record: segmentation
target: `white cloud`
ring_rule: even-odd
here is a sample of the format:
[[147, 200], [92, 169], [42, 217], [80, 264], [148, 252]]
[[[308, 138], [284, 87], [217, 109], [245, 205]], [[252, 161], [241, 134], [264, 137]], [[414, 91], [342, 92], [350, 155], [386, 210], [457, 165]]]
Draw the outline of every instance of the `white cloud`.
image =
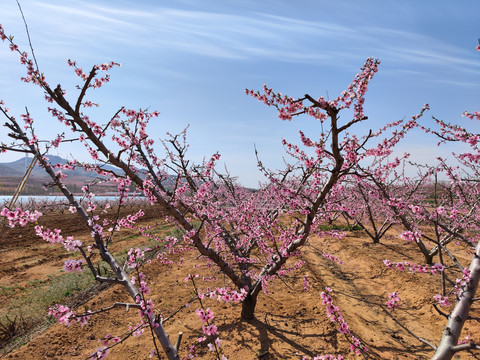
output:
[[[42, 50], [53, 57], [72, 52], [77, 48], [95, 52], [120, 51], [122, 47], [134, 52], [151, 50], [152, 54], [179, 51], [212, 58], [244, 60], [268, 60], [306, 64], [331, 64], [337, 61], [357, 66], [358, 60], [368, 54], [394, 62], [402, 68], [410, 65], [457, 66], [465, 72], [478, 71], [479, 63], [464, 56], [466, 52], [457, 47], [427, 36], [412, 32], [375, 26], [351, 26], [337, 22], [308, 20], [259, 12], [226, 13], [209, 11], [199, 11], [157, 6], [154, 2], [142, 6], [126, 2], [117, 2], [110, 6], [87, 1], [53, 2], [26, 2], [24, 6], [28, 21], [38, 34], [34, 37]], [[4, 15], [10, 18], [15, 16], [15, 6], [9, 6]]]

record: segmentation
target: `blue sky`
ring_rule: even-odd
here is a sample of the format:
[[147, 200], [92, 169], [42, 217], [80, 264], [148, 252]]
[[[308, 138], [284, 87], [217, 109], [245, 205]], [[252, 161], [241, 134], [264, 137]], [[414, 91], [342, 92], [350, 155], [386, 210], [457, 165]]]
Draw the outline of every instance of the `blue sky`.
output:
[[[21, 4], [27, 20], [39, 66], [50, 84], [61, 83], [73, 95], [77, 79], [65, 60], [74, 59], [86, 70], [95, 64], [114, 60], [123, 66], [111, 71], [112, 81], [100, 90], [90, 93], [89, 99], [102, 105], [90, 115], [99, 123], [105, 122], [120, 107], [156, 109], [162, 114], [150, 128], [150, 136], [161, 139], [166, 131], [179, 132], [189, 124], [190, 155], [197, 162], [217, 151], [222, 154], [221, 162], [247, 186], [255, 186], [262, 178], [256, 169], [254, 150], [255, 143], [263, 162], [273, 169], [281, 166], [283, 151], [280, 139], [296, 140], [299, 128], [314, 135], [318, 125], [312, 118], [298, 118], [286, 123], [279, 120], [274, 110], [245, 95], [244, 88], [260, 89], [264, 83], [278, 91], [296, 98], [305, 94], [335, 98], [350, 82], [368, 57], [379, 58], [382, 62], [367, 94], [365, 112], [369, 119], [357, 128], [359, 134], [393, 121], [417, 114], [425, 102], [432, 108], [423, 122], [431, 124], [431, 115], [453, 122], [462, 122], [477, 132], [480, 126], [460, 116], [465, 111], [480, 111], [480, 53], [473, 51], [480, 36], [480, 2], [473, 0], [455, 2], [443, 0], [315, 1], [247, 1], [180, 0], [164, 1], [22, 0]], [[41, 90], [18, 81], [24, 70], [5, 44], [0, 44], [0, 97], [17, 117], [28, 106], [41, 136], [51, 138], [61, 127], [46, 113]], [[452, 150], [448, 147], [436, 149], [434, 140], [413, 132], [398, 150], [411, 152], [418, 161], [425, 162]], [[21, 48], [29, 51], [21, 16], [14, 0], [3, 0], [0, 21], [8, 34], [12, 34]], [[60, 147], [58, 154], [65, 157], [69, 154], [86, 161], [89, 156], [78, 147]], [[19, 155], [1, 154], [0, 162], [15, 160]], [[5, 131], [1, 130], [0, 140], [6, 141]]]

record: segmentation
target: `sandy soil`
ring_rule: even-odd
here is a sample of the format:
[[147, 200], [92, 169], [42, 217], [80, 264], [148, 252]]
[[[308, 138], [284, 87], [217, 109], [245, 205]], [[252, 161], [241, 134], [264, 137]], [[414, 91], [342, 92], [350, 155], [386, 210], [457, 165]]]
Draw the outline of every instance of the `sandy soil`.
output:
[[[221, 303], [208, 299], [205, 304], [214, 311], [224, 353], [231, 359], [293, 359], [330, 353], [341, 354], [347, 359], [359, 358], [348, 350], [349, 344], [345, 337], [336, 331], [336, 326], [328, 320], [320, 296], [325, 287], [331, 287], [333, 300], [355, 334], [368, 348], [367, 359], [429, 359], [433, 354], [432, 348], [415, 338], [420, 337], [433, 344], [438, 344], [446, 320], [432, 307], [433, 295], [441, 291], [440, 275], [404, 273], [386, 268], [382, 260], [424, 262], [414, 244], [404, 243], [393, 230], [380, 244], [374, 244], [360, 232], [350, 232], [343, 240], [313, 237], [304, 249], [305, 266], [282, 279], [272, 282], [268, 294], [260, 293], [255, 320], [248, 322], [240, 321], [240, 306]], [[107, 334], [120, 336], [139, 320], [137, 310], [118, 309], [92, 318], [83, 329], [77, 324], [67, 327], [57, 323], [32, 339], [25, 345], [1, 358], [9, 359], [84, 359], [102, 344], [98, 341]], [[32, 279], [41, 279], [58, 272], [65, 258], [65, 253], [52, 254], [49, 247], [33, 235], [32, 228], [20, 231], [7, 229], [1, 236], [0, 284], [18, 284], [23, 287]], [[195, 268], [199, 261], [195, 253], [185, 253], [183, 265], [165, 265], [155, 261], [145, 266], [145, 272], [157, 313], [162, 313], [166, 317], [188, 302], [192, 294], [192, 286], [183, 280], [189, 273], [210, 274], [205, 267]], [[195, 313], [198, 303], [194, 302], [163, 325], [174, 343], [178, 333], [183, 332], [180, 353], [185, 356], [189, 348], [201, 334], [201, 322]], [[150, 336], [146, 333], [139, 337], [131, 337], [111, 351], [110, 359], [148, 359], [153, 346]], [[120, 286], [112, 286], [84, 305], [91, 309], [104, 307], [116, 301], [130, 301]], [[80, 221], [56, 215], [51, 215], [40, 219], [52, 227], [62, 225], [66, 234], [76, 234], [79, 238], [88, 237]], [[400, 305], [392, 314], [385, 305], [391, 291], [399, 291]], [[471, 338], [480, 341], [480, 328], [477, 323], [467, 323], [463, 336], [470, 334]], [[197, 345], [198, 357], [204, 359], [215, 359], [203, 345]], [[202, 288], [229, 283], [219, 273], [216, 282], [198, 283]], [[159, 210], [151, 207], [144, 221], [152, 223]], [[338, 257], [345, 263], [339, 264], [322, 256], [324, 251]], [[144, 240], [140, 237], [135, 239], [129, 237], [122, 246], [133, 246]], [[310, 290], [304, 291], [303, 280], [305, 275], [309, 278]], [[469, 262], [468, 252], [457, 257], [465, 264]], [[456, 359], [472, 358], [468, 353], [457, 354]], [[455, 272], [449, 272], [449, 281], [455, 281]], [[477, 306], [473, 315], [479, 317], [479, 311]], [[0, 302], [6, 301], [5, 294]]]

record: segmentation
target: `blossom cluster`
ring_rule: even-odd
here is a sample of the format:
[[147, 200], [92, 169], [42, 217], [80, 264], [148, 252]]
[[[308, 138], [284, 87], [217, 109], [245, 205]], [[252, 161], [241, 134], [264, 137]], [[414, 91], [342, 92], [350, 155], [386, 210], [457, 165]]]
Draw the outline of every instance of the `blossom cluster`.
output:
[[[38, 71], [34, 67], [32, 59], [28, 59], [28, 53], [24, 52], [20, 52], [17, 45], [13, 43], [12, 38], [10, 38], [10, 45], [9, 47], [12, 52], [15, 51], [20, 53], [19, 62], [27, 67], [27, 71], [28, 77], [22, 77], [21, 80], [25, 82], [32, 82], [38, 84], [42, 83], [38, 80], [45, 80], [42, 78], [38, 79]], [[7, 38], [4, 34], [3, 29], [0, 28], [0, 37], [4, 40]]]
[[204, 166], [204, 171], [203, 175], [206, 176], [210, 176], [211, 172], [215, 166], [216, 162], [220, 159], [220, 154], [216, 153], [217, 154], [213, 154], [211, 158]]
[[468, 284], [471, 278], [471, 273], [469, 269], [468, 268], [464, 268], [462, 274], [462, 278], [460, 279], [456, 279], [454, 292], [456, 295], [460, 295], [460, 292], [461, 294], [463, 288]]
[[405, 273], [406, 266], [411, 273], [421, 273], [421, 274], [429, 272], [434, 275], [438, 272], [443, 272], [445, 268], [444, 264], [439, 263], [435, 263], [435, 264], [431, 266], [427, 265], [422, 265], [414, 263], [407, 261], [402, 262], [392, 263], [387, 259], [383, 261], [386, 267], [391, 269], [396, 268]]
[[158, 327], [158, 324], [154, 322], [155, 316], [153, 311], [154, 305], [153, 301], [150, 299], [146, 301], [141, 299], [140, 304], [141, 308], [139, 312], [140, 317], [145, 317], [150, 320], [152, 326], [154, 327]]
[[337, 257], [331, 254], [327, 253], [324, 250], [322, 253], [322, 256], [330, 260], [339, 264], [339, 265], [343, 265], [345, 263]]
[[399, 306], [399, 302], [400, 300], [398, 292], [393, 292], [388, 295], [389, 299], [386, 303], [387, 307], [392, 311], [393, 311]]
[[72, 235], [65, 238], [61, 235], [61, 230], [57, 229], [51, 230], [47, 228], [44, 231], [44, 227], [36, 224], [35, 229], [36, 235], [43, 238], [43, 239], [51, 244], [61, 243], [67, 251], [76, 251], [82, 246], [82, 242], [79, 240], [74, 240]]
[[100, 340], [103, 344], [105, 346], [109, 346], [111, 341], [114, 344], [116, 344], [120, 342], [122, 340], [117, 336], [113, 336], [110, 334], [106, 334], [104, 338], [101, 340]]
[[106, 359], [109, 353], [109, 349], [105, 347], [98, 347], [95, 352], [91, 354], [89, 358], [91, 358], [97, 360], [102, 360]]
[[[198, 298], [201, 308], [195, 310], [196, 314], [205, 325], [202, 325], [202, 329], [204, 336], [197, 338], [198, 343], [203, 343], [209, 340], [206, 344], [210, 352], [215, 352], [217, 359], [227, 360], [227, 357], [222, 353], [221, 344], [222, 342], [218, 335], [218, 327], [211, 321], [214, 319], [214, 315], [210, 308], [205, 308], [202, 300], [205, 298], [205, 294], [200, 293], [195, 283], [195, 278], [199, 277], [198, 273], [193, 275], [188, 275], [185, 281], [191, 281], [193, 285], [195, 294]], [[193, 345], [190, 350], [186, 358], [190, 359], [195, 357], [195, 349]], [[224, 292], [223, 296], [228, 295], [224, 289], [218, 289]], [[189, 303], [184, 306], [188, 307]], [[221, 301], [220, 296], [219, 299]]]
[[421, 232], [404, 231], [400, 236], [400, 237], [406, 241], [411, 242], [419, 242], [421, 237]]
[[348, 324], [341, 314], [338, 307], [334, 305], [331, 295], [331, 288], [326, 287], [324, 292], [321, 293], [322, 305], [326, 305], [327, 315], [330, 321], [334, 323], [338, 323], [339, 327], [337, 330], [340, 333], [345, 335], [350, 338], [350, 350], [355, 352], [355, 354], [360, 355], [368, 349], [362, 344], [361, 344], [360, 340], [353, 335], [350, 330]]
[[[78, 76], [85, 82], [89, 77], [83, 70], [81, 67], [77, 67], [77, 62], [69, 59], [67, 62], [70, 67], [73, 67], [76, 74]], [[93, 84], [89, 84], [89, 87], [98, 88], [102, 86], [102, 85], [110, 80], [108, 72], [104, 77], [94, 78]], [[95, 65], [92, 71], [96, 71], [98, 70], [103, 71], [107, 71], [115, 66], [121, 66], [120, 64], [113, 62], [106, 63], [99, 65]]]
[[[280, 119], [285, 120], [291, 120], [293, 115], [298, 112], [304, 109], [304, 105], [301, 101], [297, 101], [291, 97], [285, 96], [280, 93], [276, 93], [270, 88], [265, 85], [263, 87], [264, 94], [260, 94], [260, 92], [255, 92], [255, 91], [246, 89], [245, 92], [246, 94], [255, 98], [269, 106], [273, 106], [277, 107], [278, 111], [278, 115]], [[327, 117], [323, 114], [319, 114], [323, 118]], [[318, 113], [312, 113], [313, 115]]]
[[139, 265], [139, 261], [145, 260], [145, 251], [150, 250], [148, 249], [132, 248], [127, 253], [128, 257], [126, 263], [126, 265], [133, 269], [138, 267]]
[[203, 322], [208, 322], [208, 321], [213, 319], [214, 317], [213, 311], [212, 311], [208, 308], [206, 309], [198, 309], [195, 311], [198, 316], [202, 321]]
[[439, 305], [444, 306], [449, 306], [450, 304], [450, 302], [448, 296], [443, 296], [439, 294], [437, 294], [433, 296], [434, 299]]
[[466, 112], [466, 111], [461, 115], [468, 118], [472, 120], [475, 118], [478, 120], [480, 120], [480, 112], [476, 111], [472, 113]]
[[66, 260], [64, 264], [64, 268], [65, 272], [82, 272], [83, 270], [82, 265], [83, 267], [84, 261], [85, 260], [81, 259], [79, 260]]
[[313, 117], [322, 121], [326, 119], [327, 115], [319, 109], [327, 111], [333, 108], [338, 110], [347, 109], [354, 105], [354, 118], [359, 120], [364, 118], [363, 106], [365, 100], [364, 98], [370, 81], [378, 70], [380, 61], [369, 57], [362, 68], [360, 73], [356, 75], [354, 79], [347, 89], [341, 93], [342, 94], [332, 101], [326, 101], [324, 97], [318, 98], [312, 106], [305, 106], [302, 99], [296, 100], [291, 97], [276, 93], [265, 85], [263, 87], [263, 93], [257, 92], [248, 89], [244, 90], [246, 94], [253, 97], [269, 106], [273, 106], [277, 108], [279, 118], [283, 120], [291, 120], [293, 116], [301, 113], [305, 113]]
[[145, 322], [142, 320], [141, 322], [136, 324], [136, 326], [134, 326], [130, 325], [128, 329], [132, 333], [134, 337], [138, 337], [142, 336], [145, 330]]
[[65, 324], [63, 325], [69, 326], [76, 322], [81, 323], [82, 327], [87, 323], [91, 316], [89, 315], [79, 316], [74, 312], [67, 306], [57, 304], [53, 307], [49, 308], [48, 314], [56, 318], [59, 322]]
[[[207, 287], [205, 291], [206, 292], [198, 291], [197, 290], [197, 294], [200, 299], [207, 299], [205, 298], [216, 299], [220, 302], [224, 302], [229, 303], [229, 302], [238, 303], [244, 300], [249, 293], [243, 288], [238, 291], [234, 290], [229, 287], [217, 287], [214, 289]], [[199, 277], [198, 273], [193, 275], [188, 275], [184, 280], [187, 282]]]
[[7, 40], [10, 44], [9, 47], [12, 52], [16, 52], [20, 54], [19, 59], [20, 63], [27, 68], [27, 77], [21, 77], [21, 80], [27, 83], [31, 82], [39, 86], [46, 85], [45, 78], [35, 67], [33, 61], [29, 57], [28, 53], [20, 51], [18, 47], [13, 41], [13, 36], [9, 36], [7, 37], [1, 24], [0, 25], [0, 39], [3, 41]]
[[[138, 289], [143, 295], [148, 294], [150, 290], [148, 286], [147, 287], [146, 277], [144, 273], [140, 272], [138, 274], [138, 278], [140, 282], [140, 285]], [[137, 280], [135, 276], [133, 276], [131, 277], [131, 281], [134, 285], [137, 281]]]
[[5, 217], [8, 221], [10, 227], [13, 228], [17, 224], [23, 227], [27, 225], [27, 223], [35, 223], [42, 214], [42, 213], [36, 210], [32, 211], [32, 212], [28, 210], [24, 211], [18, 207], [14, 210], [10, 210], [5, 207], [0, 211], [0, 216]]
[[308, 278], [308, 276], [306, 275], [304, 275], [303, 280], [303, 288], [305, 292], [308, 292], [310, 289], [310, 284]]
[[135, 224], [139, 218], [145, 215], [143, 211], [144, 210], [139, 210], [138, 212], [132, 215], [131, 213], [118, 221], [118, 225], [122, 226], [123, 227], [133, 229]]

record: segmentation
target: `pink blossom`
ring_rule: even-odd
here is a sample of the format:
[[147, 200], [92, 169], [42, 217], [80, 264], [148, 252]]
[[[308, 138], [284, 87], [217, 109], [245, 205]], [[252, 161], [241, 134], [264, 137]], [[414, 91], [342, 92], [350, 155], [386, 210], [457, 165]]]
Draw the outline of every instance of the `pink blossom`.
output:
[[339, 327], [337, 331], [350, 337], [351, 339], [351, 350], [358, 354], [367, 351], [367, 348], [361, 344], [357, 338], [351, 334], [351, 332], [347, 323], [340, 312], [338, 307], [334, 305], [331, 295], [330, 295], [332, 291], [330, 287], [326, 287], [324, 292], [320, 294], [322, 300], [322, 304], [327, 306], [327, 315], [330, 321], [334, 323], [338, 323]]
[[305, 275], [304, 274], [303, 281], [303, 287], [305, 292], [309, 291], [310, 287], [309, 280], [308, 282], [308, 277]]
[[202, 329], [205, 334], [206, 335], [208, 336], [217, 335], [217, 327], [213, 324], [210, 325], [202, 326]]
[[419, 242], [421, 235], [421, 233], [420, 232], [404, 231], [400, 236], [405, 240], [411, 242]]
[[446, 306], [450, 305], [450, 302], [448, 296], [444, 296], [437, 294], [433, 296], [433, 297], [438, 304], [442, 306]]
[[24, 211], [18, 208], [12, 211], [5, 207], [1, 210], [0, 215], [7, 218], [10, 227], [14, 228], [17, 224], [23, 227], [28, 223], [35, 223], [42, 214], [36, 210], [32, 212], [28, 210]]
[[419, 206], [411, 206], [411, 209], [414, 214], [420, 213], [421, 209]]
[[79, 260], [66, 260], [64, 266], [64, 267], [65, 272], [82, 272], [83, 270], [82, 266], [84, 262], [83, 258]]
[[386, 304], [391, 311], [394, 311], [399, 305], [400, 298], [397, 292], [393, 292], [388, 295], [389, 299], [386, 303]]
[[90, 355], [90, 359], [91, 358], [98, 360], [103, 360], [107, 358], [109, 351], [109, 349], [108, 349], [104, 347], [100, 348], [97, 348], [97, 349], [94, 353]]
[[199, 317], [202, 321], [203, 322], [208, 322], [208, 321], [213, 319], [214, 317], [213, 312], [208, 308], [206, 309], [198, 309], [195, 311]]

